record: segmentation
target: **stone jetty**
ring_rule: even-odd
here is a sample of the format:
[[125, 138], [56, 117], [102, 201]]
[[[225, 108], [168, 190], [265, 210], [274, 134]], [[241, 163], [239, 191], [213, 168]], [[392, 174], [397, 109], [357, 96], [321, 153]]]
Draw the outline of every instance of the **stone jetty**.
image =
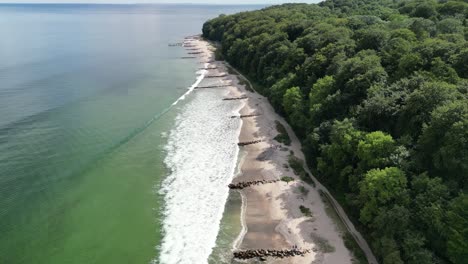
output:
[[171, 47], [181, 46], [184, 44], [182, 43], [171, 43], [167, 45]]
[[260, 116], [260, 114], [249, 114], [247, 115], [233, 116], [230, 117], [233, 118], [238, 118], [236, 117], [242, 118], [246, 118], [251, 117]]
[[187, 54], [195, 55], [204, 53], [200, 51], [201, 52], [190, 52]]
[[204, 77], [206, 78], [220, 78], [228, 76], [227, 74], [221, 74], [219, 75], [210, 75]]
[[204, 89], [215, 88], [219, 88], [228, 87], [232, 85], [215, 85], [213, 86], [199, 86], [194, 88], [197, 89]]
[[193, 59], [198, 57], [192, 56], [184, 56], [186, 57], [181, 57], [181, 59]]
[[241, 97], [224, 98], [223, 101], [238, 100], [246, 99], [249, 97], [245, 96], [241, 96]]
[[238, 146], [245, 146], [259, 143], [263, 141], [264, 140], [256, 140], [254, 141], [240, 142], [239, 141]]
[[233, 184], [229, 184], [228, 187], [231, 189], [236, 189], [241, 190], [248, 187], [256, 185], [260, 185], [272, 183], [278, 182], [280, 180], [256, 180], [258, 181], [241, 182]]
[[313, 250], [307, 249], [303, 250], [298, 248], [293, 248], [291, 249], [283, 250], [265, 249], [261, 249], [247, 250], [237, 251], [233, 253], [234, 257], [234, 258], [242, 260], [250, 259], [254, 258], [258, 258], [265, 261], [267, 257], [280, 258], [286, 258], [298, 256], [303, 256], [306, 254], [311, 252]]

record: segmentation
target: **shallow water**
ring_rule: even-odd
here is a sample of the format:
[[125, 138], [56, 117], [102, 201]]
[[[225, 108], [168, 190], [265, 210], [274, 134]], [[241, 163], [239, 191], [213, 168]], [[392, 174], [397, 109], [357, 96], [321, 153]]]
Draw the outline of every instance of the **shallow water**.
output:
[[[214, 192], [208, 197], [198, 197], [183, 192], [183, 197], [177, 196], [177, 190], [183, 190], [187, 175], [174, 173], [183, 171], [184, 158], [177, 160], [187, 149], [178, 147], [176, 138], [184, 131], [184, 110], [198, 111], [207, 104], [196, 104], [197, 100], [206, 100], [193, 92], [176, 105], [172, 105], [196, 80], [195, 72], [200, 65], [193, 60], [179, 59], [186, 53], [182, 48], [169, 48], [167, 43], [179, 41], [185, 36], [199, 33], [204, 20], [222, 13], [229, 13], [257, 7], [182, 6], [110, 5], [0, 5], [0, 158], [0, 263], [149, 263], [152, 259], [158, 262], [160, 249], [170, 255], [175, 248], [160, 246], [164, 236], [173, 236], [170, 241], [178, 245], [200, 238], [197, 234], [202, 223], [196, 221], [185, 227], [183, 243], [168, 227], [163, 234], [163, 226], [178, 225], [171, 202], [187, 199], [201, 199], [211, 206], [199, 207], [197, 212], [213, 218], [211, 231], [206, 234], [207, 245], [187, 254], [187, 259], [206, 260], [214, 244], [227, 192], [213, 189], [228, 181], [231, 165], [205, 175], [194, 172], [202, 181], [203, 176], [209, 177], [207, 192]], [[230, 145], [212, 145], [210, 140], [202, 154], [212, 153], [209, 146], [227, 149], [216, 161], [231, 164], [235, 149]], [[220, 133], [223, 125], [233, 128], [235, 123], [218, 124], [220, 130], [207, 131], [207, 126], [194, 127], [187, 122], [191, 134], [209, 132]], [[200, 169], [214, 168], [212, 155], [191, 155], [198, 158], [192, 165], [203, 164], [207, 166]], [[161, 256], [161, 263], [172, 263]], [[169, 174], [172, 180], [164, 180]]]

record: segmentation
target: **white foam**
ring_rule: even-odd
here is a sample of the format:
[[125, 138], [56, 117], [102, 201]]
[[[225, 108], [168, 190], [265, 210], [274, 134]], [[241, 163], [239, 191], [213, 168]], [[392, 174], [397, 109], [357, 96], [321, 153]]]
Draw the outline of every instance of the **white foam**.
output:
[[176, 124], [169, 135], [165, 162], [171, 172], [163, 184], [162, 191], [165, 196], [165, 207], [163, 225], [164, 237], [161, 246], [160, 258], [156, 262], [167, 264], [180, 263], [178, 264], [206, 263], [215, 245], [220, 224], [229, 192], [227, 186], [231, 181], [235, 172], [239, 149], [237, 144], [242, 120], [228, 117], [238, 113], [242, 106], [242, 102], [236, 101], [227, 102], [220, 99], [224, 96], [220, 91], [212, 90], [193, 94], [194, 98], [184, 105], [176, 119]]
[[[196, 73], [200, 75], [198, 76], [195, 83], [190, 87], [189, 88], [186, 93], [185, 93], [175, 101], [172, 105], [173, 106], [174, 106], [179, 102], [185, 99], [187, 95], [191, 93], [203, 80], [204, 79], [206, 74], [209, 71], [205, 70], [201, 70]], [[207, 68], [209, 64], [205, 63], [203, 68]]]

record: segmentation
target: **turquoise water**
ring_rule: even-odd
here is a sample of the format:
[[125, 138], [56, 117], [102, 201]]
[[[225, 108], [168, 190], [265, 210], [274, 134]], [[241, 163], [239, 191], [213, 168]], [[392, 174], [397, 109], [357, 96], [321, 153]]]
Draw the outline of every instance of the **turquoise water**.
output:
[[194, 6], [172, 5], [161, 6], [129, 5], [0, 5], [0, 136], [0, 263], [14, 264], [19, 263], [148, 263], [158, 259], [160, 245], [163, 238], [165, 195], [160, 189], [165, 178], [169, 173], [164, 162], [168, 151], [166, 146], [176, 121], [186, 105], [197, 100], [193, 95], [174, 107], [170, 106], [196, 81], [195, 73], [200, 65], [194, 60], [179, 59], [187, 53], [183, 49], [168, 47], [167, 43], [180, 41], [184, 36], [198, 34], [204, 21], [221, 13], [229, 13], [255, 8], [251, 6]]

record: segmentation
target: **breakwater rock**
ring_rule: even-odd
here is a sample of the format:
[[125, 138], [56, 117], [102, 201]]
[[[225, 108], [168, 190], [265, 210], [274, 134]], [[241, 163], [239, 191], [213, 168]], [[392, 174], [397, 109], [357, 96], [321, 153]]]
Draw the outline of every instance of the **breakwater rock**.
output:
[[240, 190], [251, 186], [258, 185], [266, 184], [270, 183], [274, 183], [279, 181], [281, 180], [256, 180], [258, 181], [241, 182], [233, 184], [229, 184], [228, 187], [231, 189], [236, 189]]
[[241, 96], [241, 97], [225, 98], [223, 99], [224, 101], [237, 100], [247, 99], [249, 97], [245, 96]]
[[204, 77], [206, 78], [220, 78], [228, 76], [227, 74], [221, 74], [219, 75], [208, 75]]
[[197, 89], [205, 89], [216, 88], [220, 88], [232, 86], [233, 85], [215, 85], [213, 86], [199, 86], [194, 88]]
[[263, 141], [264, 140], [256, 140], [254, 141], [240, 142], [239, 141], [238, 146], [245, 146], [259, 143]]
[[243, 118], [254, 117], [262, 115], [260, 114], [248, 114], [248, 115], [232, 116], [230, 117], [233, 118]]
[[237, 251], [232, 254], [234, 254], [234, 258], [243, 260], [247, 259], [258, 258], [265, 260], [267, 256], [268, 257], [279, 258], [285, 258], [299, 256], [303, 256], [306, 254], [311, 252], [311, 250], [309, 249], [304, 250], [296, 248], [292, 248], [292, 249], [283, 250], [263, 249], [249, 250]]

